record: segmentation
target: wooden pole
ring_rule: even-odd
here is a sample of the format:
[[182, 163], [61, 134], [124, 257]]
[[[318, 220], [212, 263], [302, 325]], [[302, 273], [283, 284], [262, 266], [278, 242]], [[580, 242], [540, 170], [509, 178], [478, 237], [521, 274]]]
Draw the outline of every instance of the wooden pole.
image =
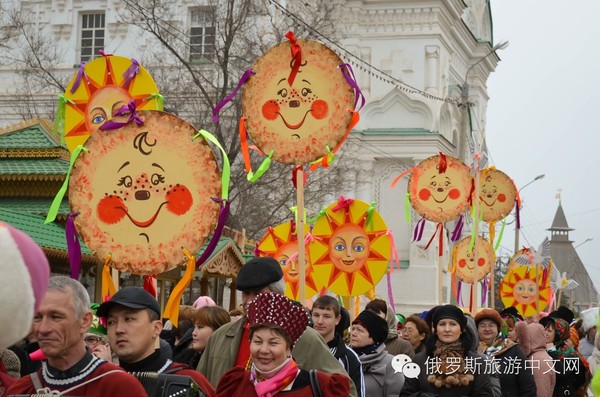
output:
[[306, 290], [305, 286], [306, 282], [305, 267], [306, 260], [305, 259], [304, 232], [305, 225], [304, 216], [305, 209], [304, 206], [304, 173], [302, 167], [298, 167], [296, 176], [297, 196], [297, 211], [296, 230], [298, 242], [298, 258], [299, 280], [299, 299], [302, 305], [306, 306]]
[[474, 244], [473, 255], [474, 260], [475, 260], [472, 272], [473, 272], [473, 278], [474, 282], [471, 289], [472, 309], [471, 307], [473, 317], [477, 312], [477, 306], [478, 308], [477, 299], [478, 295], [477, 292], [477, 288], [478, 284], [475, 280], [475, 274], [477, 266], [478, 258], [478, 246], [477, 242], [479, 226], [479, 215], [480, 201], [479, 197], [480, 193], [480, 172], [479, 168], [478, 159], [476, 166], [476, 171], [474, 181], [474, 194], [475, 196], [473, 201], [475, 206], [474, 211], [474, 225], [473, 223], [475, 240]]

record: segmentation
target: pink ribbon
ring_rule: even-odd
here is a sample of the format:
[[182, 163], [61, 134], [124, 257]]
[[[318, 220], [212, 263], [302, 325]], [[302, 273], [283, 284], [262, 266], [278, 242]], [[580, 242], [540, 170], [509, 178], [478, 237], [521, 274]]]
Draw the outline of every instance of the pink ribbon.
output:
[[234, 98], [238, 91], [245, 83], [255, 72], [249, 67], [244, 73], [240, 79], [236, 88], [226, 97], [213, 109], [212, 115], [212, 121], [216, 124], [219, 120], [218, 114], [222, 108]]
[[288, 265], [293, 262], [297, 260], [298, 256], [298, 252], [296, 252], [290, 256], [286, 261], [285, 264]]
[[348, 207], [353, 203], [354, 199], [350, 198], [344, 198], [344, 196], [340, 196], [340, 198], [338, 201], [337, 205], [332, 208], [332, 211], [335, 212], [340, 211], [338, 210], [346, 208]]
[[123, 122], [117, 122], [110, 120], [101, 125], [99, 129], [104, 131], [107, 130], [112, 130], [120, 128], [128, 124], [133, 120], [139, 126], [143, 125], [143, 120], [137, 115], [135, 101], [131, 100], [128, 104], [120, 108], [115, 114], [115, 116], [119, 116], [124, 114], [129, 113], [130, 115], [127, 121]]
[[71, 88], [70, 93], [72, 94], [76, 92], [81, 82], [82, 78], [85, 78], [87, 83], [89, 83], [89, 79], [85, 73], [84, 66], [85, 68], [86, 62], [82, 61], [77, 73], [77, 75], [74, 82], [72, 87]]
[[395, 245], [394, 237], [392, 231], [388, 229], [387, 231], [382, 234], [384, 234], [389, 237], [390, 241], [391, 248], [390, 249], [390, 257], [389, 268], [391, 273], [393, 273], [395, 266], [396, 263], [398, 270], [400, 270], [400, 260]]
[[312, 242], [315, 241], [322, 241], [322, 238], [318, 237], [314, 237], [310, 232], [308, 233], [307, 233], [304, 239], [304, 245], [306, 246]]
[[387, 272], [386, 277], [387, 281], [387, 285], [388, 299], [389, 303], [394, 311], [395, 311], [395, 303], [394, 303], [392, 287], [391, 276], [389, 272]]
[[265, 256], [268, 254], [264, 251], [259, 249], [259, 245], [258, 241], [255, 245], [254, 252], [253, 252], [255, 257]]
[[123, 78], [125, 78], [126, 79], [123, 87], [127, 87], [130, 83], [133, 78], [139, 73], [140, 69], [140, 65], [138, 61], [134, 58], [131, 59], [132, 63], [129, 67], [123, 74]]

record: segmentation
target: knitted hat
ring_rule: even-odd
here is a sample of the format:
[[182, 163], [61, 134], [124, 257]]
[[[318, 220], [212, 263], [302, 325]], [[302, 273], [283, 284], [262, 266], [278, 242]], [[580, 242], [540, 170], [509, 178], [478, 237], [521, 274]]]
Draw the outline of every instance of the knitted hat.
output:
[[47, 258], [42, 250], [29, 236], [7, 224], [0, 222], [0, 275], [0, 301], [2, 305], [0, 311], [0, 323], [2, 327], [0, 334], [0, 349], [10, 346], [25, 336], [30, 331], [34, 314], [46, 293], [49, 279], [50, 270]]
[[352, 323], [361, 325], [368, 331], [369, 335], [375, 343], [379, 343], [383, 342], [387, 339], [388, 333], [388, 326], [387, 322], [376, 313], [371, 310], [365, 310], [360, 313]]
[[17, 355], [12, 351], [8, 349], [4, 349], [0, 351], [0, 360], [3, 364], [6, 369], [6, 373], [13, 378], [17, 379], [20, 378], [21, 363]]
[[271, 257], [256, 257], [249, 260], [239, 271], [236, 281], [236, 288], [240, 291], [258, 291], [266, 287], [270, 284], [283, 278], [283, 274], [280, 263], [275, 259]]
[[213, 299], [208, 296], [199, 296], [195, 301], [192, 306], [196, 309], [200, 309], [201, 307], [208, 306], [216, 306], [216, 304]]
[[107, 331], [104, 325], [100, 321], [100, 320], [97, 316], [97, 311], [100, 305], [96, 303], [92, 303], [90, 306], [91, 310], [93, 314], [93, 321], [90, 327], [87, 332], [93, 334], [102, 336], [106, 336], [107, 335]]
[[450, 304], [438, 307], [433, 315], [433, 327], [436, 328], [438, 323], [441, 319], [452, 319], [456, 321], [461, 325], [461, 329], [465, 329], [467, 321], [466, 317], [460, 308]]
[[250, 302], [248, 306], [248, 320], [250, 325], [261, 324], [271, 324], [279, 326], [289, 337], [293, 348], [298, 339], [307, 328], [309, 321], [309, 316], [302, 306], [297, 305], [286, 296], [270, 292], [258, 294], [255, 299]]
[[499, 330], [502, 328], [502, 319], [500, 315], [495, 309], [489, 308], [482, 308], [476, 315], [474, 319], [477, 326], [478, 326], [480, 321], [487, 319], [491, 320], [495, 322]]

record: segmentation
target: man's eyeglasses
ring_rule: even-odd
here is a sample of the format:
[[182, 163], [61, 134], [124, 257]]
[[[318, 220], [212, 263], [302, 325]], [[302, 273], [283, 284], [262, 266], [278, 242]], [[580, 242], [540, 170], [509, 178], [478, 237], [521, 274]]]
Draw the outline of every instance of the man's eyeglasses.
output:
[[89, 345], [94, 345], [104, 341], [103, 337], [90, 335], [84, 338], [84, 342]]

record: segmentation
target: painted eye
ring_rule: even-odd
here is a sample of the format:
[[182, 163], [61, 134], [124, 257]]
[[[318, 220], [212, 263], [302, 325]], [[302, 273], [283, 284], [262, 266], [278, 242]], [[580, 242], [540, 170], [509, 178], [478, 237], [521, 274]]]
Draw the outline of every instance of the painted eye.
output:
[[159, 174], [153, 174], [151, 177], [151, 182], [153, 185], [157, 185], [160, 183], [164, 183], [165, 180], [164, 176], [163, 176]]
[[354, 250], [359, 253], [364, 251], [365, 250], [364, 246], [360, 245], [358, 245], [354, 247]]
[[277, 93], [279, 95], [283, 98], [287, 97], [288, 92], [287, 89], [283, 88], [284, 89], [280, 89]]
[[446, 186], [450, 186], [451, 185], [451, 181], [445, 181], [444, 185]]
[[301, 91], [302, 96], [306, 96], [311, 93], [312, 93], [312, 90], [309, 88], [303, 88]]
[[97, 115], [92, 119], [92, 123], [94, 124], [98, 124], [102, 123], [105, 119], [103, 116]]
[[343, 244], [338, 244], [334, 246], [334, 249], [337, 251], [344, 251], [345, 249], [345, 245]]
[[131, 187], [132, 185], [132, 179], [129, 175], [122, 177], [117, 184], [119, 186]]
[[529, 291], [530, 293], [534, 293], [535, 291], [534, 287], [532, 285], [530, 288], [529, 286]]
[[434, 187], [437, 186], [437, 182], [436, 181], [432, 181], [430, 184], [430, 186]]
[[281, 266], [285, 266], [286, 264], [287, 259], [288, 261], [288, 257], [285, 257], [285, 256], [281, 258], [279, 262]]

